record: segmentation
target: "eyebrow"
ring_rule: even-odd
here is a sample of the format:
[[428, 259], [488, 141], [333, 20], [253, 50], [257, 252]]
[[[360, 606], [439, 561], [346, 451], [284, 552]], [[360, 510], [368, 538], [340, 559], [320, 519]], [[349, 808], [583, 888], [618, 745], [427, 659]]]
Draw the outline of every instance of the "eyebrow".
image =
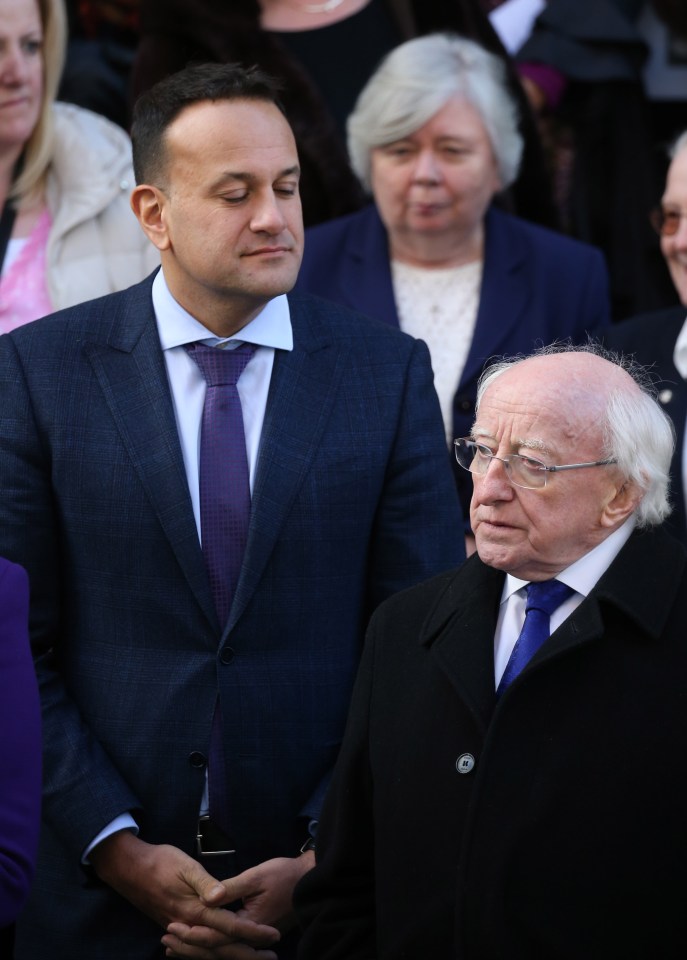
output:
[[[224, 171], [216, 180], [211, 187], [215, 189], [230, 181], [236, 181], [248, 183], [254, 183], [262, 178], [251, 172], [247, 171]], [[279, 180], [285, 177], [296, 176], [300, 176], [300, 168], [297, 164], [279, 172], [272, 182]]]
[[[541, 439], [536, 437], [522, 438], [514, 438], [513, 448], [523, 448], [535, 450], [543, 453], [552, 454], [550, 446]], [[486, 429], [474, 426], [472, 431], [472, 435], [479, 438], [495, 440], [497, 439]]]

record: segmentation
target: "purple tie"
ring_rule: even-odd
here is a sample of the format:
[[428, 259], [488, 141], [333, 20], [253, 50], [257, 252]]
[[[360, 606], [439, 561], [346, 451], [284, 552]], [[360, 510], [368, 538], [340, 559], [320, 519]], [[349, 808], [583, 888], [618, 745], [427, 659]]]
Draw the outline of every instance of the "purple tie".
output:
[[199, 490], [202, 547], [221, 630], [226, 626], [238, 579], [245, 549], [250, 511], [250, 486], [242, 412], [237, 382], [257, 347], [246, 343], [233, 350], [195, 344], [187, 348], [207, 383], [201, 430]]
[[505, 689], [524, 668], [550, 635], [550, 615], [576, 591], [562, 582], [555, 580], [530, 583], [527, 587], [527, 600], [525, 621], [497, 689], [497, 696], [501, 695]]
[[[221, 631], [226, 626], [240, 572], [246, 545], [251, 503], [248, 466], [241, 404], [237, 388], [238, 379], [255, 351], [255, 345], [244, 344], [234, 349], [211, 347], [196, 343], [187, 347], [189, 354], [197, 364], [207, 384], [201, 427], [199, 488], [202, 548]], [[208, 782], [211, 819], [228, 833], [227, 812], [227, 789], [221, 728], [220, 702], [218, 698], [212, 724]]]

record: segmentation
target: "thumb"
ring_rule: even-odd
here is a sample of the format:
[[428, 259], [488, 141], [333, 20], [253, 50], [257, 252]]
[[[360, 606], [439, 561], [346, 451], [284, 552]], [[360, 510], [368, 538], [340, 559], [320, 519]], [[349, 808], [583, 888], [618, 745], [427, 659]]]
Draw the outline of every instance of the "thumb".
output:
[[182, 879], [199, 897], [207, 905], [216, 907], [229, 902], [224, 886], [219, 881], [204, 870], [202, 866], [191, 859], [184, 867], [182, 871]]

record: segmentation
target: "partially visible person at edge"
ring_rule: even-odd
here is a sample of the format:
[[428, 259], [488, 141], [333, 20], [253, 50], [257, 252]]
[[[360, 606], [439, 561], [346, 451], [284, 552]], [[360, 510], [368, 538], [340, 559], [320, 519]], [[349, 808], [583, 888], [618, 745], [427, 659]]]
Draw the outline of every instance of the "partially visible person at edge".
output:
[[345, 122], [360, 92], [384, 55], [406, 40], [440, 30], [450, 30], [477, 40], [504, 61], [507, 86], [520, 108], [520, 126], [525, 145], [522, 169], [503, 201], [520, 216], [552, 226], [557, 222], [543, 153], [534, 117], [513, 64], [478, 0], [341, 0], [335, 3], [311, 3], [304, 0], [156, 0], [140, 0], [140, 44], [133, 72], [133, 90], [138, 94], [163, 77], [195, 60], [254, 62], [281, 81], [283, 103], [296, 137], [302, 171], [302, 190], [305, 224], [312, 225], [361, 208], [368, 202], [349, 164], [345, 146]]
[[[232, 960], [292, 958], [296, 949], [290, 895], [297, 879], [311, 867], [321, 801], [337, 755], [367, 619], [388, 595], [462, 561], [462, 516], [445, 453], [440, 414], [426, 345], [350, 310], [302, 295], [284, 296], [295, 284], [303, 243], [297, 148], [268, 76], [233, 65], [206, 64], [172, 75], [140, 99], [132, 128], [137, 184], [130, 201], [148, 239], [161, 256], [161, 270], [138, 285], [23, 326], [0, 339], [0, 551], [26, 567], [31, 577], [32, 642], [43, 699], [45, 789], [39, 859], [30, 899], [17, 925], [17, 960], [134, 960], [168, 956]], [[212, 370], [234, 365], [235, 388]]]
[[0, 332], [6, 332], [57, 309], [124, 288], [143, 279], [160, 260], [132, 215], [128, 198], [134, 182], [129, 137], [119, 127], [99, 116], [75, 106], [54, 102], [65, 54], [66, 30], [63, 0], [0, 0], [0, 251]]
[[[610, 321], [607, 277], [603, 259], [598, 250], [499, 211], [494, 199], [516, 179], [522, 152], [515, 102], [509, 96], [500, 60], [468, 39], [438, 33], [407, 42], [388, 54], [361, 94], [348, 123], [350, 156], [355, 171], [374, 196], [375, 206], [308, 230], [298, 288], [355, 308], [425, 340], [429, 345], [448, 443], [469, 431], [473, 418], [478, 376], [490, 355], [530, 351], [538, 344], [569, 337], [579, 343]], [[471, 485], [463, 471], [455, 470], [465, 517], [468, 513]]]
[[673, 510], [666, 524], [672, 533], [687, 547], [687, 445], [684, 440], [687, 427], [687, 130], [676, 139], [670, 150], [671, 161], [660, 206], [652, 214], [650, 219], [660, 238], [661, 251], [680, 302], [677, 306], [653, 313], [640, 315], [615, 325], [605, 332], [604, 341], [609, 347], [633, 354], [639, 362], [648, 366], [656, 383], [660, 403], [673, 422], [676, 434], [676, 445], [670, 469], [673, 494]]
[[40, 821], [41, 791], [41, 754], [40, 709], [36, 677], [31, 656], [28, 628], [29, 590], [26, 572], [20, 567], [0, 558], [0, 731], [0, 868], [0, 956], [9, 957], [12, 932], [10, 928], [27, 899], [36, 861]]
[[485, 371], [471, 433], [456, 440], [456, 457], [475, 483], [470, 513], [478, 551], [461, 568], [393, 597], [377, 610], [370, 624], [340, 756], [320, 822], [316, 867], [296, 888], [295, 905], [305, 928], [298, 960], [400, 960], [449, 957], [464, 960], [621, 960], [683, 960], [687, 935], [683, 872], [687, 856], [687, 695], [687, 554], [660, 525], [670, 509], [667, 497], [672, 440], [670, 421], [641, 383], [599, 349], [575, 349], [499, 363]]

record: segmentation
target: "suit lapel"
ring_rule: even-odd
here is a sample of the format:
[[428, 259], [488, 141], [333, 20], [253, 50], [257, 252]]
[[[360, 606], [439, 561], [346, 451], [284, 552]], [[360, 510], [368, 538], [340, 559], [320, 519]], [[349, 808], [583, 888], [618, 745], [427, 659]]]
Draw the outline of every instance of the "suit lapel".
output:
[[254, 487], [246, 553], [228, 625], [231, 629], [245, 609], [261, 578], [295, 498], [309, 470], [332, 411], [343, 370], [342, 348], [333, 342], [327, 330], [318, 322], [317, 315], [307, 301], [294, 298], [289, 300], [295, 345], [292, 351], [277, 351], [275, 359], [262, 434]]
[[487, 214], [485, 226], [484, 266], [478, 311], [473, 337], [460, 380], [461, 385], [476, 380], [488, 358], [502, 352], [502, 344], [511, 336], [511, 332], [518, 326], [528, 301], [527, 262], [528, 251], [522, 247], [522, 236], [513, 234], [508, 218], [498, 210], [492, 209]]
[[399, 326], [393, 290], [387, 234], [375, 208], [370, 208], [357, 215], [356, 229], [349, 231], [339, 264], [339, 297], [340, 301], [370, 316], [394, 326]]
[[152, 306], [150, 282], [146, 282], [132, 289], [113, 318], [111, 335], [108, 342], [85, 342], [84, 349], [134, 468], [176, 556], [185, 577], [206, 615], [216, 629], [217, 622], [194, 519], [164, 360]]

